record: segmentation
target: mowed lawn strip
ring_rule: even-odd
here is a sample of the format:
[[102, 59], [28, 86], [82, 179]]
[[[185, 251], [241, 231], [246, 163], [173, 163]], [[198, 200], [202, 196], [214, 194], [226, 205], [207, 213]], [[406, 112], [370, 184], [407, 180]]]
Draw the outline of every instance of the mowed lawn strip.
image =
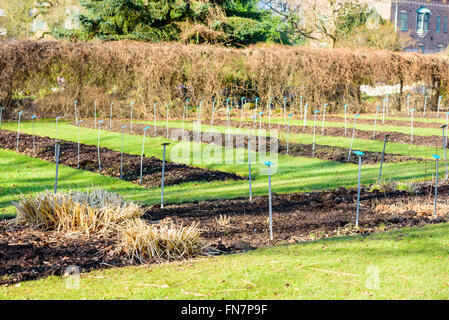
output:
[[449, 223], [415, 228], [406, 228], [395, 231], [364, 236], [336, 238], [290, 245], [263, 248], [241, 254], [219, 256], [214, 258], [201, 258], [188, 261], [101, 270], [80, 275], [79, 289], [67, 289], [64, 278], [53, 276], [38, 281], [24, 282], [19, 285], [0, 288], [0, 299], [445, 299], [449, 299], [449, 280], [447, 276], [448, 243]]

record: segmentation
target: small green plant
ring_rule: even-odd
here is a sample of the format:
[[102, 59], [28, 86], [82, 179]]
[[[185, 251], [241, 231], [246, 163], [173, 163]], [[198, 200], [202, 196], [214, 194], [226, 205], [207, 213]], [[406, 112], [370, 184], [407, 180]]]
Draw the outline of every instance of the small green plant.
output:
[[379, 191], [384, 193], [388, 193], [393, 192], [398, 190], [398, 185], [397, 181], [390, 179], [388, 180], [382, 180], [371, 186], [370, 190], [371, 192], [375, 191]]

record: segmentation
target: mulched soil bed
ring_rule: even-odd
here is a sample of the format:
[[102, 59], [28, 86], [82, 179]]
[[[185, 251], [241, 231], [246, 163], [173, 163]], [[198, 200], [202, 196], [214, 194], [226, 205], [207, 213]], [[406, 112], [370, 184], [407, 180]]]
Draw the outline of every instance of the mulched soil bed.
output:
[[[315, 145], [315, 158], [331, 161], [342, 162], [347, 162], [348, 153], [349, 149], [340, 147], [323, 145]], [[312, 157], [313, 144], [307, 144], [289, 143], [289, 155], [299, 157]], [[214, 139], [206, 139], [208, 132], [203, 132], [202, 141], [206, 143], [210, 143], [224, 146], [228, 138], [227, 134], [214, 133]], [[412, 157], [392, 154], [385, 154], [384, 162], [425, 161], [421, 158]], [[371, 152], [367, 151], [363, 160], [367, 164], [376, 164], [380, 163], [381, 157], [381, 152]], [[158, 137], [167, 137], [167, 127], [156, 127], [156, 135], [154, 132], [154, 125], [147, 132], [147, 136]], [[235, 134], [230, 134], [233, 147], [239, 139], [244, 142], [244, 148], [247, 148], [248, 136]], [[105, 126], [107, 130], [115, 132], [121, 132], [122, 123], [113, 121], [110, 128], [109, 123]], [[190, 130], [184, 129], [184, 140], [193, 141], [197, 138], [197, 133]], [[133, 134], [143, 134], [143, 128], [148, 125], [134, 122], [133, 127]], [[278, 153], [283, 154], [287, 154], [287, 147], [286, 142], [276, 139], [278, 146]], [[258, 150], [258, 138], [253, 136], [251, 139], [251, 150]], [[178, 139], [181, 141], [182, 129], [176, 128], [168, 128], [168, 136], [172, 138], [172, 131], [180, 132]], [[82, 124], [83, 127], [94, 128], [94, 122], [91, 120], [85, 120]], [[266, 151], [270, 153], [271, 138], [266, 138]], [[352, 156], [349, 163], [358, 163], [357, 157]], [[131, 133], [128, 127], [126, 133]]]
[[[387, 141], [399, 143], [417, 145], [422, 145], [441, 148], [443, 145], [443, 141], [442, 136], [423, 136], [413, 135], [413, 142], [411, 142], [410, 134], [399, 133], [395, 132], [384, 132], [376, 131], [375, 140], [384, 141], [386, 133], [390, 135]], [[344, 137], [351, 138], [353, 127], [353, 120], [348, 124], [346, 137], [344, 133], [344, 128], [329, 127], [325, 127], [324, 131], [324, 135], [327, 136]], [[238, 128], [259, 128], [259, 123], [255, 124], [252, 122], [231, 121], [231, 126]], [[290, 129], [291, 134], [300, 133], [313, 134], [313, 126], [306, 126], [305, 131], [303, 131], [303, 126], [292, 126], [291, 124]], [[373, 136], [373, 132], [370, 130], [368, 131], [356, 129], [355, 132], [355, 138], [372, 140]], [[322, 132], [321, 123], [318, 118], [316, 130], [317, 140], [318, 142]], [[282, 131], [286, 131], [286, 130], [283, 124], [271, 124], [271, 129], [276, 129]], [[220, 120], [213, 120], [217, 125], [226, 126], [227, 124], [226, 120]], [[262, 128], [268, 130], [269, 130], [269, 123], [262, 123]]]
[[[235, 174], [212, 170], [204, 169], [166, 161], [164, 185], [174, 185], [182, 183], [195, 181], [236, 180], [243, 180], [244, 178]], [[36, 149], [36, 154], [33, 153], [33, 139], [32, 135], [20, 133], [19, 152], [29, 156], [49, 161], [55, 162], [55, 140], [51, 138], [38, 136], [35, 137]], [[148, 187], [159, 187], [161, 184], [162, 170], [162, 161], [154, 157], [144, 157], [143, 162], [143, 168], [142, 185]], [[101, 174], [116, 177], [120, 177], [120, 152], [104, 148], [100, 148]], [[99, 172], [97, 152], [97, 146], [80, 144], [80, 169], [95, 172]], [[123, 153], [123, 179], [129, 181], [138, 183], [140, 172], [140, 156]], [[70, 141], [62, 141], [60, 149], [60, 164], [66, 165], [77, 169], [77, 156], [78, 144]], [[16, 150], [16, 143], [17, 133], [5, 130], [0, 130], [0, 147], [5, 149]]]
[[[418, 194], [412, 194], [401, 191], [386, 193], [376, 191], [371, 192], [364, 188], [361, 195], [361, 204], [359, 225], [362, 229], [358, 231], [354, 229], [355, 222], [357, 190], [342, 188], [332, 191], [313, 193], [273, 195], [273, 224], [274, 242], [269, 241], [268, 206], [268, 197], [255, 197], [251, 203], [248, 199], [239, 199], [212, 201], [166, 206], [162, 209], [158, 206], [152, 206], [148, 208], [145, 215], [148, 220], [172, 219], [176, 224], [189, 225], [194, 221], [198, 221], [203, 229], [203, 237], [219, 250], [226, 252], [232, 252], [251, 249], [263, 246], [323, 238], [340, 235], [363, 233], [443, 222], [449, 217], [449, 212], [444, 213], [446, 218], [440, 216], [436, 218], [420, 216], [415, 212], [411, 211], [403, 215], [377, 212], [372, 209], [376, 202], [397, 202], [409, 199], [421, 200], [426, 203], [430, 200], [428, 194], [433, 192], [433, 187], [424, 185]], [[216, 220], [222, 215], [226, 215], [231, 218], [230, 226], [226, 228], [220, 227]], [[449, 185], [439, 186], [439, 193], [442, 198], [449, 193]]]
[[106, 237], [94, 236], [87, 237], [79, 234], [65, 234], [52, 231], [42, 231], [24, 227], [9, 226], [9, 221], [0, 219], [0, 285], [12, 284], [23, 281], [39, 279], [51, 275], [63, 276], [67, 267], [73, 265], [77, 266], [81, 272], [85, 272], [97, 269], [130, 265], [125, 255], [114, 255], [115, 240]]
[[[273, 216], [274, 242], [269, 241], [268, 208], [267, 197], [255, 197], [251, 203], [246, 199], [207, 201], [166, 206], [162, 209], [158, 206], [148, 207], [144, 217], [151, 222], [156, 222], [162, 219], [169, 219], [186, 226], [199, 221], [203, 238], [211, 244], [211, 252], [216, 254], [241, 252], [263, 246], [312, 240], [334, 236], [363, 234], [399, 228], [444, 222], [448, 220], [440, 216], [436, 218], [420, 216], [416, 212], [410, 211], [400, 215], [376, 212], [372, 209], [376, 201], [389, 202], [396, 202], [406, 199], [429, 201], [428, 194], [433, 191], [431, 186], [424, 186], [417, 195], [403, 192], [388, 193], [363, 191], [361, 195], [360, 229], [354, 229], [356, 189], [341, 188], [334, 191], [312, 193], [281, 195], [273, 194]], [[8, 285], [27, 280], [34, 280], [50, 275], [63, 275], [68, 266], [75, 265], [79, 267], [81, 272], [114, 266], [124, 266], [130, 264], [122, 251], [115, 250], [115, 237], [97, 236], [86, 237], [80, 234], [65, 234], [54, 232], [45, 232], [24, 227], [10, 226], [10, 221], [2, 220], [0, 224], [0, 284]], [[215, 220], [224, 215], [231, 217], [230, 226], [220, 227]], [[440, 185], [439, 192], [441, 197], [448, 196], [449, 185]]]

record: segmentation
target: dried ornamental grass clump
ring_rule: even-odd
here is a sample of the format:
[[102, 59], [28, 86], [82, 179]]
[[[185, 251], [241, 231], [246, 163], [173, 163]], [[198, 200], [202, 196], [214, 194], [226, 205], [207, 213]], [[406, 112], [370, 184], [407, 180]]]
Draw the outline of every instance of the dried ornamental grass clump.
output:
[[[418, 215], [426, 217], [432, 217], [434, 214], [434, 204], [431, 199], [426, 203], [414, 200], [410, 200], [412, 201], [408, 201], [393, 203], [380, 203], [375, 206], [374, 210], [380, 212], [393, 214], [398, 215], [402, 215], [407, 212], [414, 212]], [[449, 205], [448, 201], [438, 201], [437, 206], [437, 215], [443, 217], [449, 215]]]
[[158, 262], [183, 259], [189, 258], [195, 256], [204, 252], [207, 247], [206, 243], [201, 239], [201, 231], [197, 224], [193, 224], [185, 227], [175, 225], [171, 222], [161, 222], [157, 224], [149, 225], [141, 221], [121, 230], [120, 235], [123, 249], [127, 254], [131, 261], [148, 262]]
[[139, 205], [125, 202], [118, 194], [101, 190], [94, 190], [88, 193], [84, 192], [54, 193], [48, 191], [34, 196], [25, 196], [16, 203], [17, 215], [15, 223], [45, 230], [54, 230], [64, 232], [81, 232], [89, 235], [108, 232], [108, 236], [116, 236], [118, 245], [114, 252], [125, 252], [131, 261], [146, 262], [157, 262], [189, 258], [205, 252], [207, 246], [201, 238], [201, 231], [196, 223], [186, 227], [178, 226], [172, 222], [165, 220], [156, 224], [149, 225], [142, 219], [143, 211]]
[[125, 203], [121, 197], [116, 194], [101, 190], [94, 190], [89, 193], [80, 192], [58, 193], [55, 194], [49, 191], [33, 196], [27, 196], [22, 198], [15, 205], [17, 212], [16, 223], [20, 225], [26, 225], [45, 230], [53, 230], [65, 232], [81, 232], [89, 234], [98, 232], [113, 231], [121, 225], [137, 219], [140, 219], [143, 213], [141, 209], [137, 204], [131, 203]]

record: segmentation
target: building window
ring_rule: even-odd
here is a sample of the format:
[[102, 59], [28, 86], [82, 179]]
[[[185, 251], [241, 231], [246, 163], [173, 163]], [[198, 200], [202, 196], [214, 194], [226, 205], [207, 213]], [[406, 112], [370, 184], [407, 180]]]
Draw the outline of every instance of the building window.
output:
[[417, 32], [420, 33], [426, 32], [429, 30], [429, 26], [430, 14], [431, 14], [430, 10], [423, 6], [421, 6], [417, 11]]
[[440, 16], [437, 16], [436, 19], [436, 33], [440, 33]]
[[448, 16], [444, 16], [444, 22], [443, 29], [444, 33], [447, 33], [448, 31]]
[[402, 11], [400, 12], [399, 21], [399, 26], [401, 31], [407, 31], [408, 29], [408, 15], [407, 11]]

